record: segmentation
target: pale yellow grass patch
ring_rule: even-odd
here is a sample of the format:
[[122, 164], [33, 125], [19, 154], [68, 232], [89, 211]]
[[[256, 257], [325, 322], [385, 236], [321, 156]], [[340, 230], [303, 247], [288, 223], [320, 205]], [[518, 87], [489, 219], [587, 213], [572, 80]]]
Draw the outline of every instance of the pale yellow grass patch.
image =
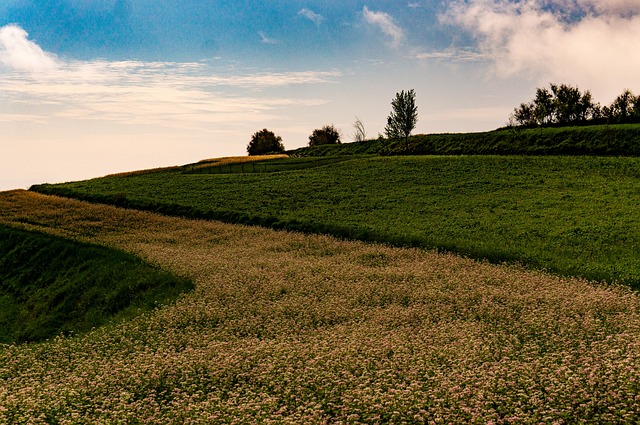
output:
[[226, 157], [207, 159], [200, 161], [193, 165], [193, 169], [209, 168], [211, 167], [235, 164], [249, 163], [254, 162], [275, 159], [287, 158], [290, 156], [286, 154], [275, 154], [273, 155], [266, 155], [244, 156]]
[[640, 300], [636, 294], [622, 287], [598, 285], [578, 279], [565, 279], [516, 267], [497, 266], [422, 250], [404, 249], [213, 222], [178, 219], [19, 191], [0, 193], [0, 222], [102, 244], [135, 253], [160, 266], [195, 281], [197, 289], [177, 302], [125, 324], [100, 329], [84, 337], [58, 339], [42, 345], [0, 348], [0, 423], [47, 423], [49, 417], [70, 423], [447, 423], [500, 423], [637, 422], [640, 418]]

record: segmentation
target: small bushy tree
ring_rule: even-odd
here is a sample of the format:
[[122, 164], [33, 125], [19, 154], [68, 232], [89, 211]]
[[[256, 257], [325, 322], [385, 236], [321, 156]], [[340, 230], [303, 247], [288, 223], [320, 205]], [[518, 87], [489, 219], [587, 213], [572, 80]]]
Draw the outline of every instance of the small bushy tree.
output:
[[392, 111], [387, 120], [387, 124], [385, 128], [385, 133], [388, 138], [394, 140], [400, 140], [404, 139], [405, 143], [405, 149], [408, 150], [408, 139], [417, 123], [418, 116], [417, 111], [417, 107], [415, 103], [415, 91], [412, 89], [405, 92], [404, 90], [397, 94], [392, 101]]
[[247, 151], [250, 156], [267, 154], [272, 153], [282, 153], [285, 149], [281, 137], [266, 129], [254, 133], [247, 147]]
[[339, 130], [333, 125], [326, 125], [319, 129], [315, 129], [309, 137], [309, 145], [310, 147], [329, 144], [341, 144], [341, 136]]

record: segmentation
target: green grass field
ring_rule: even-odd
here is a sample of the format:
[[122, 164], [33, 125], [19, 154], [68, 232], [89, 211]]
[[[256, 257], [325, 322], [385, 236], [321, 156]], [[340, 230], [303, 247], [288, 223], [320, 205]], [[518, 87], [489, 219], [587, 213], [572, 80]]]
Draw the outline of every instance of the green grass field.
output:
[[193, 288], [192, 283], [155, 268], [132, 255], [104, 247], [86, 244], [40, 233], [20, 230], [0, 225], [0, 343], [27, 342], [41, 341], [63, 333], [83, 333], [110, 321], [130, 318], [163, 303], [174, 301], [180, 293]]
[[43, 185], [32, 188], [37, 191], [184, 216], [214, 219], [331, 234], [344, 237], [402, 245], [433, 247], [495, 262], [512, 261], [566, 275], [574, 275], [597, 280], [618, 281], [636, 288], [640, 287], [640, 159], [636, 158], [551, 156], [467, 156], [393, 157], [362, 157], [318, 167], [274, 173], [184, 174], [176, 170], [125, 177], [113, 177], [56, 185]]

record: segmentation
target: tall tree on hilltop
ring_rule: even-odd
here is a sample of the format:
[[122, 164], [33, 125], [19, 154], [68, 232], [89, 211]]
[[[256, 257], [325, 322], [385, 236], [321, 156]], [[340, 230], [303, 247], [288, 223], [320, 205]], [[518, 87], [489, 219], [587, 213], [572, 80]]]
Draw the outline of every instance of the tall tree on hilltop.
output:
[[392, 111], [387, 120], [387, 124], [385, 128], [385, 134], [389, 139], [398, 140], [404, 139], [405, 143], [405, 150], [408, 151], [408, 139], [416, 125], [418, 118], [417, 107], [415, 103], [415, 91], [412, 89], [405, 92], [404, 90], [397, 94], [392, 101]]

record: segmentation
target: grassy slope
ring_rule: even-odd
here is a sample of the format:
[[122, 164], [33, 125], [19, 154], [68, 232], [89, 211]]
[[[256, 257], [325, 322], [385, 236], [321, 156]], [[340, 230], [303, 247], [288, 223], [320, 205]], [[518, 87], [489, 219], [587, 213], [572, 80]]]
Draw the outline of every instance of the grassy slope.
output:
[[406, 245], [436, 247], [494, 261], [517, 261], [563, 274], [583, 276], [592, 279], [618, 280], [636, 287], [640, 284], [640, 195], [637, 190], [640, 180], [640, 159], [591, 157], [493, 157], [489, 156], [449, 157], [369, 157], [306, 170], [266, 174], [191, 175], [169, 172], [120, 178], [116, 177], [34, 188], [39, 191], [182, 215], [268, 225]]
[[422, 250], [402, 249], [204, 221], [192, 221], [23, 192], [0, 194], [0, 221], [96, 242], [133, 253], [194, 281], [197, 288], [172, 304], [126, 322], [73, 338], [57, 338], [41, 345], [0, 346], [0, 423], [164, 423], [293, 423], [297, 424], [416, 423], [638, 423], [640, 418], [638, 377], [640, 373], [640, 297], [626, 288], [601, 286], [575, 279], [564, 279], [515, 267], [496, 266]]
[[61, 238], [7, 227], [0, 225], [0, 343], [39, 341], [56, 336], [60, 333], [83, 332], [102, 325], [115, 317], [120, 318], [130, 317], [153, 308], [156, 304], [174, 300], [180, 292], [190, 289], [191, 283], [150, 266], [134, 256], [108, 248], [76, 242]]

